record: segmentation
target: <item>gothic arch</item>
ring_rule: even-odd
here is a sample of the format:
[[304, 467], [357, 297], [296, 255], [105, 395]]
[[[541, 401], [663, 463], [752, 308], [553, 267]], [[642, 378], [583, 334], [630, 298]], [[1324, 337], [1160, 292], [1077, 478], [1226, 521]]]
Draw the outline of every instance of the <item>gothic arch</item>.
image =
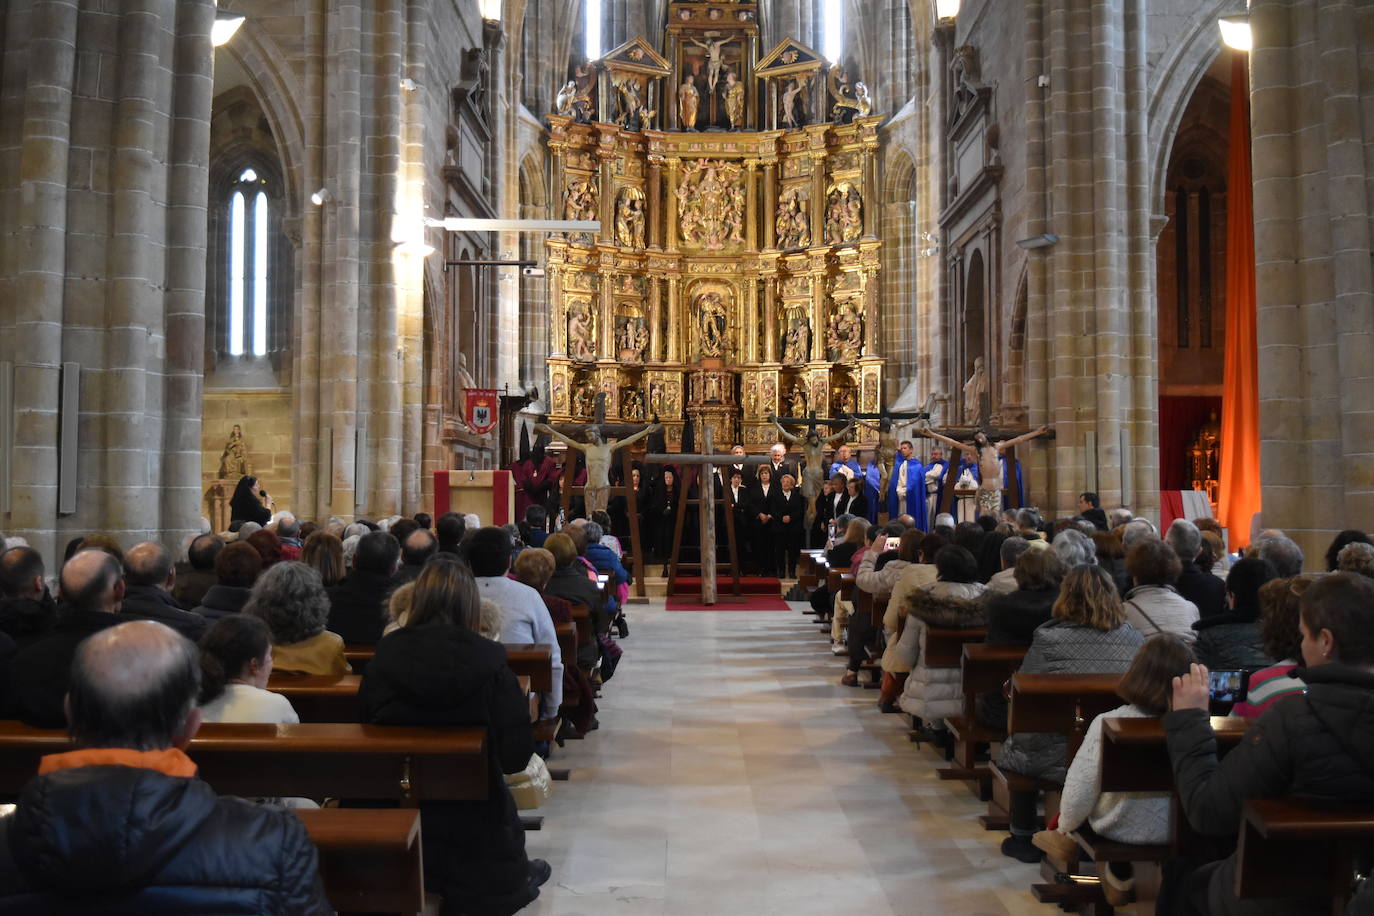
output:
[[1148, 110], [1151, 187], [1150, 194], [1151, 212], [1156, 215], [1164, 214], [1167, 172], [1176, 135], [1189, 102], [1210, 65], [1224, 49], [1215, 22], [1222, 14], [1245, 12], [1245, 0], [1207, 0], [1191, 16], [1187, 26], [1179, 31], [1180, 40], [1171, 43], [1169, 49], [1156, 66], [1157, 75], [1151, 90]]
[[218, 49], [218, 53], [228, 53], [241, 65], [249, 77], [252, 89], [276, 139], [283, 174], [288, 212], [292, 218], [299, 218], [304, 184], [302, 164], [305, 157], [304, 122], [298, 102], [307, 95], [289, 67], [278, 64], [288, 57], [251, 17], [245, 21], [232, 42]]

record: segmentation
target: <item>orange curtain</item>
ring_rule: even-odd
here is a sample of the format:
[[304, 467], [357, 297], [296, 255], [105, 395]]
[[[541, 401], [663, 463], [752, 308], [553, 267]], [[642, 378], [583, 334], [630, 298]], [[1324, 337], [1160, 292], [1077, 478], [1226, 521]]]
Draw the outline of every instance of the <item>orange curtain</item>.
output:
[[1248, 78], [1248, 55], [1233, 50], [1228, 171], [1225, 356], [1221, 427], [1221, 451], [1219, 521], [1227, 528], [1232, 551], [1249, 544], [1252, 520], [1261, 507], [1257, 324], [1255, 290], [1255, 264]]

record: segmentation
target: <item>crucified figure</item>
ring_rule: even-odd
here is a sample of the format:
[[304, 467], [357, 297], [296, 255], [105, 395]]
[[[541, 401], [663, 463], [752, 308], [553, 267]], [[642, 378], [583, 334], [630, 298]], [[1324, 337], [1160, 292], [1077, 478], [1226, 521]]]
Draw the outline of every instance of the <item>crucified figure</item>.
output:
[[775, 417], [770, 417], [779, 431], [781, 438], [791, 444], [799, 446], [806, 461], [806, 468], [802, 471], [801, 492], [807, 506], [806, 523], [807, 531], [813, 526], [815, 515], [815, 501], [820, 492], [825, 473], [824, 451], [826, 447], [845, 441], [853, 429], [852, 422], [839, 432], [823, 440], [813, 427], [803, 436], [796, 436], [789, 433]]
[[661, 429], [661, 425], [654, 424], [626, 438], [605, 443], [597, 426], [588, 427], [589, 443], [584, 443], [574, 440], [546, 425], [541, 424], [535, 427], [536, 432], [550, 435], [571, 448], [583, 453], [587, 471], [587, 480], [584, 486], [584, 499], [587, 518], [596, 511], [605, 509], [608, 503], [610, 483], [609, 470], [613, 452], [630, 445]]
[[706, 52], [708, 90], [714, 95], [719, 80], [722, 63], [722, 49], [727, 43], [728, 39], [721, 39], [713, 41], [704, 41], [693, 39], [689, 42]]
[[1049, 432], [1050, 426], [1044, 426], [1009, 440], [993, 443], [981, 429], [974, 436], [972, 444], [965, 444], [926, 428], [917, 429], [920, 434], [940, 441], [953, 449], [977, 458], [980, 476], [980, 483], [977, 496], [978, 515], [995, 515], [1001, 511], [1002, 497], [1002, 472], [999, 460], [1005, 450]]

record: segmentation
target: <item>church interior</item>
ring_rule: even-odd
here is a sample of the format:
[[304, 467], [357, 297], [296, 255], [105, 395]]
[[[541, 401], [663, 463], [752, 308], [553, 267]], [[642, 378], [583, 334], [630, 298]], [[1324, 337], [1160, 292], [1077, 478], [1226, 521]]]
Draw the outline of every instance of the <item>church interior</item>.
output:
[[[1305, 663], [1324, 632], [1367, 695], [1374, 670], [1336, 623], [1288, 622], [1290, 649], [1259, 648], [1270, 579], [1324, 596], [1373, 571], [1374, 372], [1374, 3], [1329, 0], [8, 0], [0, 19], [0, 757], [13, 756], [0, 811], [64, 736], [23, 713], [20, 658], [47, 635], [10, 628], [38, 562], [52, 627], [91, 598], [63, 577], [93, 549], [116, 557], [131, 595], [150, 543], [187, 579], [228, 582], [213, 557], [262, 530], [273, 541], [230, 616], [247, 616], [271, 566], [310, 566], [349, 663], [287, 690], [300, 724], [349, 722], [378, 683], [384, 645], [422, 616], [421, 590], [440, 573], [478, 584], [528, 699], [542, 805], [496, 783], [480, 792], [522, 801], [531, 897], [474, 903], [413, 839], [441, 828], [410, 817], [396, 853], [378, 821], [304, 822], [317, 844], [327, 911], [601, 913], [1137, 913], [1335, 912], [1364, 900], [1374, 814], [1306, 824], [1304, 859], [1280, 841], [1286, 810], [1248, 809], [1201, 868], [1173, 730], [1193, 660], [1261, 689], [1260, 669]], [[1021, 670], [1032, 629], [998, 651], [995, 593], [1051, 588], [1040, 621], [1064, 616], [1092, 565], [1135, 641], [1116, 667]], [[504, 579], [527, 549], [550, 553], [549, 609], [519, 638]], [[228, 795], [336, 797], [288, 776], [267, 786], [239, 776], [202, 733], [203, 777]], [[359, 639], [340, 631], [334, 613], [378, 549], [394, 564]], [[1155, 792], [1168, 830], [1148, 842], [1110, 835], [1113, 792]], [[1181, 642], [1191, 651], [1158, 711], [1122, 685]], [[1035, 778], [1015, 770], [1016, 738], [1052, 732], [1068, 758]], [[1169, 591], [1193, 612], [1177, 633], [1131, 603], [1142, 587]], [[1213, 755], [1231, 752], [1248, 718], [1212, 692]], [[1054, 825], [1074, 812], [1075, 762], [1101, 757], [1099, 772], [1078, 833]], [[468, 797], [414, 780], [406, 756], [401, 812]], [[566, 540], [591, 572], [592, 593], [557, 591]], [[205, 647], [203, 608], [182, 602], [160, 622]], [[1202, 652], [1230, 624], [1250, 626], [1252, 657]], [[1135, 732], [1095, 720], [1124, 701], [1164, 726]], [[262, 688], [291, 683], [273, 620]], [[316, 529], [339, 544], [338, 580], [307, 555]], [[506, 527], [506, 568], [483, 572], [483, 534]], [[350, 881], [344, 823], [379, 869]], [[1374, 805], [1372, 751], [1343, 791]], [[425, 561], [449, 553], [463, 557], [459, 574]], [[1072, 678], [1058, 695], [1033, 678]]]

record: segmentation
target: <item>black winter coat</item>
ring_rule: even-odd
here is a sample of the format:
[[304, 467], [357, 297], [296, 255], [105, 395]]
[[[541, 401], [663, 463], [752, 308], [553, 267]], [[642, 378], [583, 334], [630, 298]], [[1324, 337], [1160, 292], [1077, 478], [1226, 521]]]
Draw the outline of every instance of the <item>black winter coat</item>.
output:
[[349, 570], [344, 580], [326, 590], [332, 606], [326, 628], [340, 636], [346, 644], [376, 645], [381, 638], [386, 621], [386, 601], [396, 586], [389, 575], [354, 568]]
[[243, 587], [218, 584], [211, 587], [204, 595], [201, 604], [194, 609], [195, 613], [208, 619], [212, 623], [222, 617], [241, 613], [251, 595], [251, 589]]
[[1193, 603], [1198, 608], [1200, 618], [1203, 619], [1226, 612], [1226, 586], [1224, 581], [1207, 570], [1203, 570], [1191, 561], [1183, 564], [1181, 573], [1175, 586], [1180, 595]]
[[[991, 645], [1031, 646], [1036, 628], [1052, 619], [1052, 607], [1058, 596], [1058, 588], [1031, 591], [1021, 589], [987, 599], [988, 634], [985, 641]], [[999, 688], [979, 693], [975, 708], [978, 722], [988, 728], [1004, 731], [1007, 724], [1008, 702]]]
[[121, 614], [96, 611], [77, 611], [69, 609], [62, 614], [56, 627], [46, 635], [27, 646], [14, 657], [10, 671], [10, 688], [6, 698], [7, 718], [17, 718], [32, 726], [43, 728], [61, 728], [67, 725], [63, 702], [68, 689], [71, 665], [77, 646], [87, 637], [104, 629], [128, 621]]
[[149, 769], [110, 765], [71, 768], [36, 777], [23, 788], [16, 813], [0, 820], [0, 913], [215, 914], [332, 914], [319, 880], [317, 852], [300, 821], [292, 812], [220, 795], [198, 778], [174, 777]]
[[8, 598], [0, 599], [0, 631], [9, 635], [21, 646], [26, 645], [50, 631], [56, 624], [59, 616], [57, 603], [45, 592], [42, 599], [18, 598]]
[[1271, 658], [1265, 653], [1258, 622], [1246, 615], [1231, 613], [1224, 613], [1198, 619], [1192, 627], [1198, 634], [1193, 650], [1198, 662], [1216, 670], [1244, 669], [1255, 670], [1270, 667], [1280, 661]]
[[507, 663], [506, 648], [471, 631], [446, 624], [397, 629], [381, 640], [359, 686], [365, 722], [386, 725], [455, 725], [486, 726], [489, 735], [488, 798], [481, 802], [438, 803], [421, 806], [425, 881], [445, 897], [444, 913], [511, 914], [532, 900], [523, 832], [516, 806], [502, 775], [523, 771], [534, 751], [528, 703]]
[[[1192, 827], [1205, 835], [1236, 837], [1247, 799], [1293, 796], [1347, 806], [1374, 800], [1374, 675], [1352, 667], [1330, 664], [1295, 671], [1309, 687], [1306, 694], [1282, 698], [1264, 713], [1238, 746], [1218, 762], [1215, 739], [1205, 710], [1172, 711], [1162, 717], [1180, 803]], [[1213, 873], [1209, 886], [1209, 912], [1215, 916], [1234, 914], [1290, 914], [1330, 912], [1329, 900], [1238, 900], [1235, 896], [1235, 856], [1230, 857]]]
[[192, 641], [196, 643], [208, 628], [208, 622], [205, 617], [182, 609], [169, 592], [154, 586], [129, 585], [123, 600], [120, 613], [126, 618], [153, 620], [167, 625]]

